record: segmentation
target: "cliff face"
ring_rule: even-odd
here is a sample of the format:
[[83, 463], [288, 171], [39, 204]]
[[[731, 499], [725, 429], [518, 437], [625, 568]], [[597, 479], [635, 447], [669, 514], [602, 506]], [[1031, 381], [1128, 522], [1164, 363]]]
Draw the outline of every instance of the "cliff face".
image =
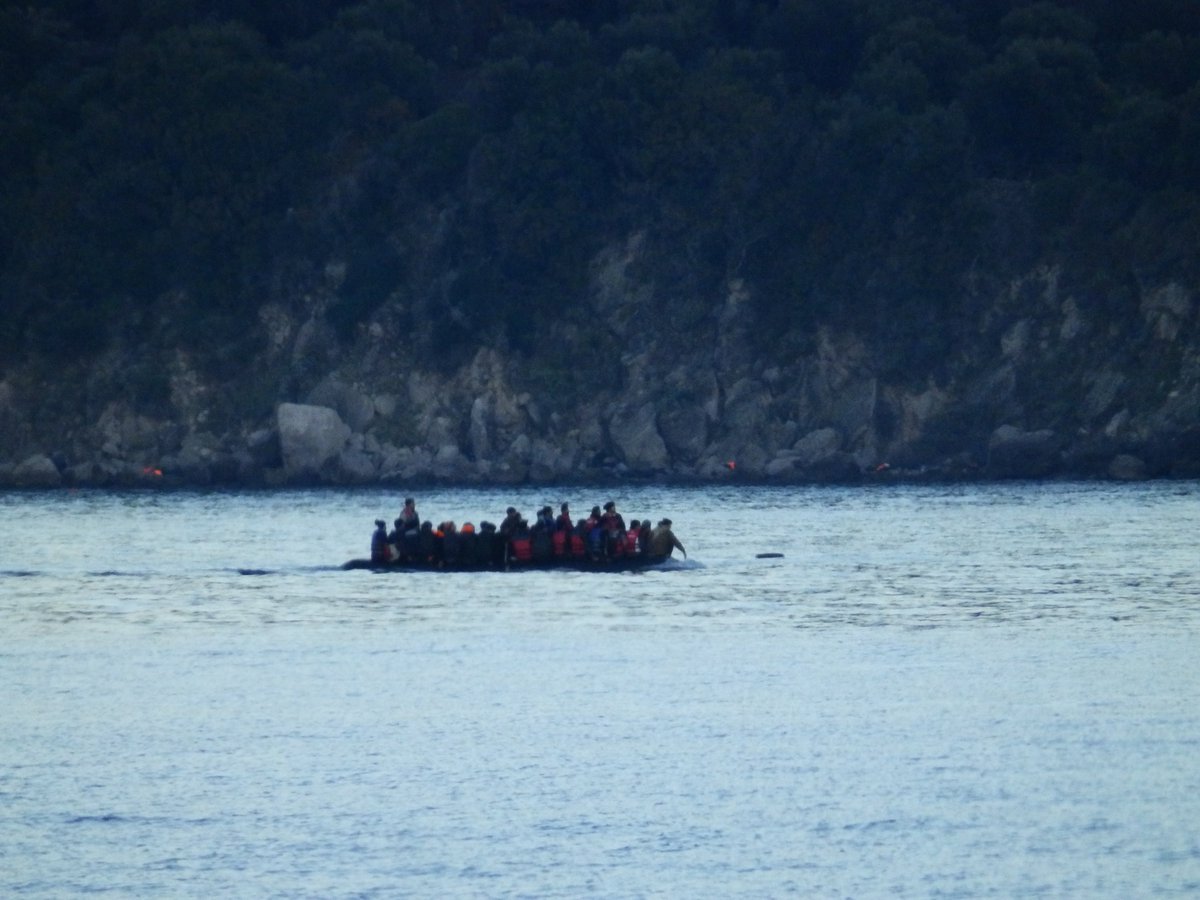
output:
[[1087, 477], [1200, 477], [1200, 347], [1195, 286], [1171, 281], [1142, 288], [1137, 322], [1123, 327], [1089, 316], [1052, 267], [1037, 269], [997, 291], [936, 370], [896, 379], [860, 334], [824, 327], [764, 337], [751, 311], [754, 288], [734, 279], [708, 286], [713, 303], [707, 311], [643, 274], [655, 270], [640, 235], [636, 234], [597, 253], [588, 270], [585, 307], [556, 330], [553, 359], [579, 360], [577, 365], [548, 364], [544, 353], [480, 341], [461, 363], [447, 366], [430, 337], [400, 325], [414, 319], [397, 298], [384, 303], [352, 336], [340, 338], [324, 319], [322, 293], [337, 292], [336, 265], [293, 304], [269, 303], [260, 308], [257, 351], [224, 377], [169, 345], [114, 348], [92, 363], [50, 373], [37, 359], [9, 367], [0, 383], [0, 482], [12, 486], [178, 484], [408, 483], [426, 481], [509, 483], [617, 478], [788, 482], [934, 478]]
[[103, 5], [47, 1], [0, 11], [0, 166], [8, 179], [0, 197], [0, 476], [3, 484], [280, 483], [629, 477], [800, 480], [926, 477], [1161, 476], [1197, 474], [1197, 255], [1200, 214], [1200, 24], [1190, 3], [1116, 4], [822, 0], [799, 3], [417, 3], [395, 0], [291, 4], [284, 18], [251, 4]]

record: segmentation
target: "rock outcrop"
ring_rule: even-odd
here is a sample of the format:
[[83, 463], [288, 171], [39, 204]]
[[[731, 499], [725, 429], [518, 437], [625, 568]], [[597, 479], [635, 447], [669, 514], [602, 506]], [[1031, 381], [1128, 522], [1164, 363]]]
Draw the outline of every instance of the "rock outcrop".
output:
[[284, 403], [277, 409], [277, 422], [284, 475], [289, 480], [307, 479], [326, 474], [326, 467], [333, 460], [339, 459], [353, 432], [332, 408], [321, 406]]
[[[246, 362], [246, 380], [214, 380], [195, 360], [164, 350], [167, 388], [154, 404], [128, 392], [102, 390], [129, 360], [112, 353], [60, 385], [47, 385], [35, 368], [9, 367], [0, 383], [0, 484], [27, 487], [85, 484], [398, 484], [416, 481], [507, 483], [610, 479], [755, 480], [771, 483], [838, 482], [880, 479], [1093, 477], [1125, 480], [1200, 476], [1200, 333], [1194, 291], [1174, 281], [1145, 290], [1132, 327], [1122, 332], [1090, 316], [1062, 287], [1054, 270], [1037, 270], [996, 297], [953, 359], [936, 372], [904, 373], [883, 366], [860, 336], [823, 326], [812, 334], [763, 337], [752, 328], [752, 287], [731, 280], [708, 316], [694, 312], [686, 341], [650, 313], [661, 307], [660, 287], [636, 278], [644, 241], [636, 236], [597, 256], [589, 299], [620, 355], [593, 362], [587, 334], [563, 332], [585, 349], [579, 371], [556, 370], [503, 344], [482, 344], [455, 366], [419, 364], [436, 354], [398, 339], [389, 307], [351, 339], [339, 338], [321, 321], [319, 305], [263, 306], [263, 354]], [[275, 377], [278, 394], [263, 405], [262, 378]]]

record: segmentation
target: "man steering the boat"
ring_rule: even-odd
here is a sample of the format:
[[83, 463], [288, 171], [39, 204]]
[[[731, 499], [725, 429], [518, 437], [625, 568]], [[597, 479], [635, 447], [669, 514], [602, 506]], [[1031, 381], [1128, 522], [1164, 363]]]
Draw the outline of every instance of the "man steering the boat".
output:
[[671, 530], [672, 521], [668, 518], [663, 518], [650, 533], [647, 548], [647, 555], [654, 557], [668, 557], [672, 555], [673, 549], [678, 548], [687, 559], [687, 551]]

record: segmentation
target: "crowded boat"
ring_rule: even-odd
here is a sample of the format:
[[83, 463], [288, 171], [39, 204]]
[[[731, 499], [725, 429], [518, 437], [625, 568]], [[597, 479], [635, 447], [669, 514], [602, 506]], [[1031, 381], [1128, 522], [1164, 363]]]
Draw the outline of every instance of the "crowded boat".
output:
[[509, 506], [499, 524], [484, 520], [459, 524], [448, 519], [437, 525], [417, 513], [415, 499], [410, 496], [389, 530], [385, 519], [376, 520], [370, 543], [370, 558], [350, 560], [342, 568], [460, 570], [473, 570], [565, 567], [620, 571], [659, 564], [670, 558], [676, 549], [686, 558], [686, 549], [672, 531], [672, 520], [663, 518], [653, 525], [649, 519], [632, 519], [628, 524], [611, 499], [602, 506], [593, 506], [586, 517], [573, 518], [568, 502], [562, 503], [557, 516], [549, 505], [538, 510], [532, 523], [514, 507]]

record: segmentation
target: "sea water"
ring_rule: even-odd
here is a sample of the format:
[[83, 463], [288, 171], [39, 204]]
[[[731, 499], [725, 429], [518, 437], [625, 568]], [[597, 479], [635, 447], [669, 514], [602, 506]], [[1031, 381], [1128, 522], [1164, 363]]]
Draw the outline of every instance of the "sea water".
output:
[[1200, 893], [1200, 484], [1025, 484], [867, 488], [586, 488], [414, 491], [424, 518], [498, 521], [510, 503], [527, 512], [568, 499], [578, 514], [611, 497], [627, 519], [671, 517], [688, 553], [657, 570], [622, 574], [559, 572], [445, 574], [340, 572], [338, 563], [367, 554], [374, 519], [398, 516], [404, 493], [388, 490], [237, 493], [65, 492], [0, 494], [0, 896], [55, 898], [97, 893], [118, 897], [1136, 897]]

